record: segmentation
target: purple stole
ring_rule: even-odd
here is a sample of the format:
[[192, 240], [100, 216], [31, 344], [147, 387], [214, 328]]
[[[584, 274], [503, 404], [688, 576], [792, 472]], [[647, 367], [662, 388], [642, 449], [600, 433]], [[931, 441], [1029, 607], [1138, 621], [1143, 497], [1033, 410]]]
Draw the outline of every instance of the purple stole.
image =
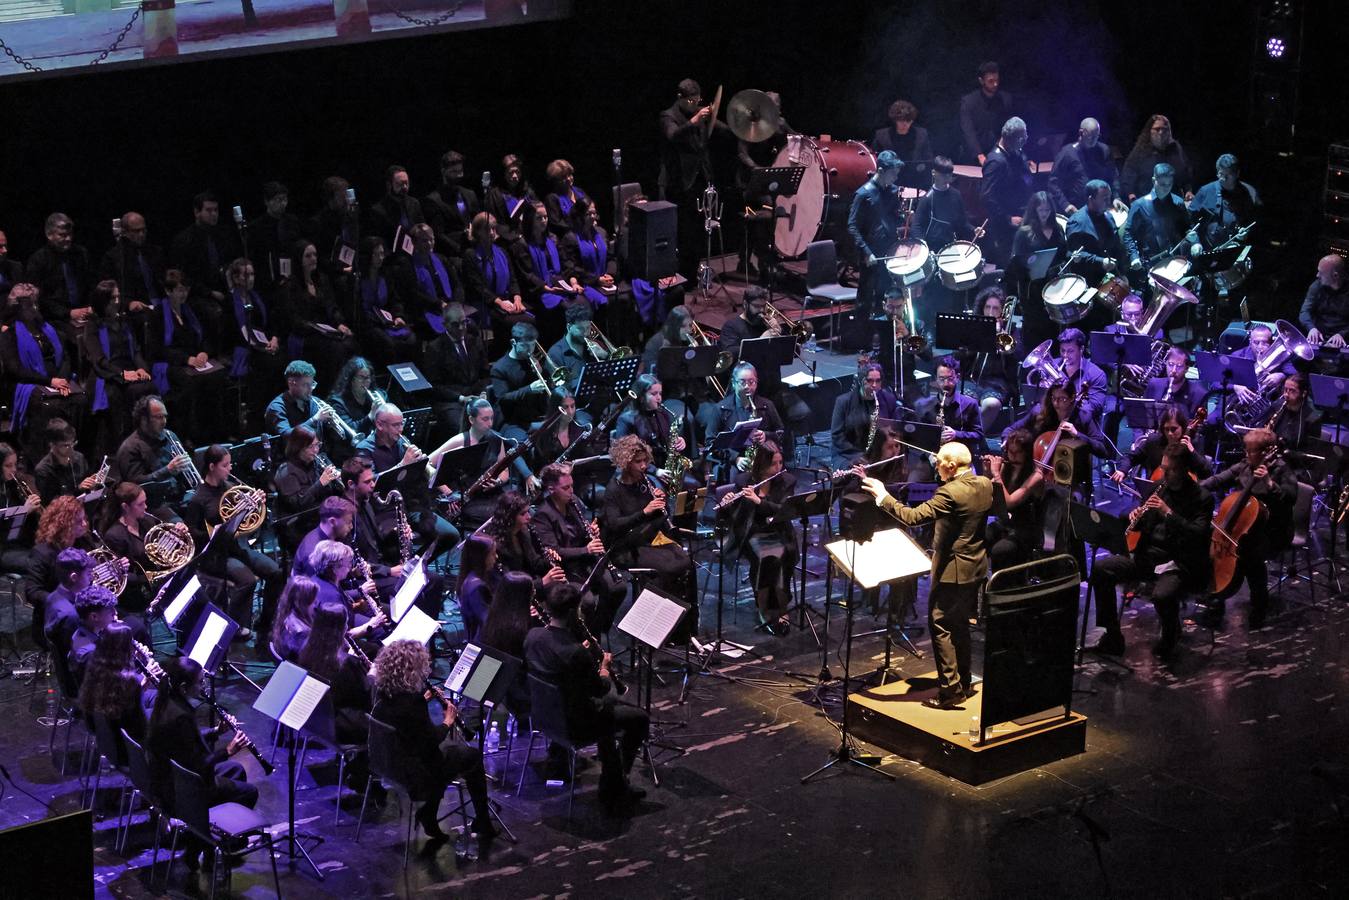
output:
[[[574, 206], [576, 201], [572, 200], [566, 193], [559, 193], [555, 195], [558, 197], [559, 207], [564, 216], [569, 216], [571, 210]], [[583, 190], [573, 185], [571, 190], [575, 192], [578, 200], [589, 199]]]
[[[48, 375], [40, 346], [25, 324], [17, 319], [14, 323], [18, 356], [25, 367], [44, 376]], [[37, 385], [25, 383], [16, 384], [12, 411], [13, 427], [16, 432], [22, 426], [31, 397]], [[44, 321], [42, 329], [53, 348], [55, 365], [59, 368], [64, 358], [63, 348], [57, 332], [51, 324]]]
[[[234, 378], [244, 378], [249, 372], [248, 357], [253, 338], [251, 325], [242, 290], [237, 288], [232, 291], [232, 299], [236, 324], [240, 327], [243, 343], [234, 347], [229, 375]], [[256, 291], [249, 291], [249, 297], [252, 306], [259, 316], [261, 325], [265, 328], [268, 320], [268, 314], [266, 306]], [[298, 358], [299, 353], [291, 354]]]
[[490, 258], [479, 248], [475, 248], [475, 258], [494, 296], [505, 296], [509, 288], [510, 278], [509, 264], [505, 254], [499, 246], [492, 245]]
[[[415, 276], [420, 287], [432, 297], [438, 296], [433, 279], [433, 268], [435, 281], [439, 282], [441, 289], [440, 295], [447, 299], [453, 299], [454, 295], [451, 282], [448, 273], [440, 259], [434, 252], [429, 255], [430, 267], [418, 260], [416, 256], [412, 257]], [[437, 333], [444, 333], [442, 313], [438, 310], [425, 312], [424, 316], [430, 328]]]
[[[597, 230], [589, 240], [578, 233], [573, 233], [576, 238], [583, 265], [587, 272], [596, 277], [606, 273], [607, 265], [607, 243], [602, 233]], [[606, 305], [610, 296], [595, 288], [586, 286], [583, 295], [595, 305]]]
[[[96, 413], [108, 409], [108, 400], [105, 379], [99, 376], [94, 383], [92, 411]], [[106, 324], [101, 324], [98, 331], [99, 342], [105, 357], [110, 357], [110, 341]], [[138, 348], [133, 335], [129, 330], [124, 330], [124, 336], [127, 342], [131, 357], [138, 355]], [[167, 367], [164, 371], [164, 387], [160, 388], [161, 394], [166, 393], [167, 385]], [[155, 382], [158, 389], [159, 384]]]
[[[528, 241], [526, 243], [536, 272], [546, 285], [553, 285], [561, 270], [560, 257], [552, 235], [546, 235], [544, 244], [540, 246]], [[545, 289], [541, 299], [545, 308], [552, 310], [567, 300], [564, 295]]]

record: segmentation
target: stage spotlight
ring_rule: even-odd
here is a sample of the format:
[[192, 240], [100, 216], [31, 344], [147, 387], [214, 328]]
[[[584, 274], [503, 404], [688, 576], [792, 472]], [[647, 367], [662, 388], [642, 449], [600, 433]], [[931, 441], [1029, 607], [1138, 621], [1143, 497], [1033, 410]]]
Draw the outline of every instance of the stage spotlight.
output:
[[1288, 47], [1282, 37], [1273, 36], [1266, 41], [1265, 48], [1268, 56], [1273, 59], [1278, 59], [1283, 57]]

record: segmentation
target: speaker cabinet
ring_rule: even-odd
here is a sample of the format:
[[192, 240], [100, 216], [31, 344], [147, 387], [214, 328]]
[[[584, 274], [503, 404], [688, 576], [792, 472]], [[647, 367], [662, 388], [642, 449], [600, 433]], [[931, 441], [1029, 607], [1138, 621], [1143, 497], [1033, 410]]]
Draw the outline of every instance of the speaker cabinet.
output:
[[627, 263], [634, 276], [649, 281], [677, 274], [677, 212], [675, 204], [665, 201], [635, 201], [629, 206], [627, 240], [628, 256]]

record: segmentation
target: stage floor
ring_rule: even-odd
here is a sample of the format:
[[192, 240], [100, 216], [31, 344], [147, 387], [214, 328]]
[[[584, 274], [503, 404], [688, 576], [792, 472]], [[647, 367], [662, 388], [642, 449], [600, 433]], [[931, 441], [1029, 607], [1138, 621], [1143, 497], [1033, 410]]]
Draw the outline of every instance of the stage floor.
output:
[[[809, 629], [778, 638], [754, 631], [751, 603], [724, 607], [727, 636], [754, 647], [755, 656], [716, 665], [717, 673], [696, 676], [688, 703], [680, 706], [678, 678], [655, 690], [655, 717], [665, 721], [662, 738], [683, 752], [658, 749], [659, 788], [640, 765], [635, 780], [650, 792], [630, 820], [605, 818], [594, 804], [597, 767], [581, 774], [573, 819], [565, 820], [566, 790], [546, 787], [533, 769], [520, 800], [513, 795], [521, 753], [511, 759], [508, 788], [494, 791], [520, 844], [499, 840], [482, 859], [457, 860], [450, 844], [428, 854], [418, 838], [405, 874], [396, 804], [374, 815], [357, 845], [353, 838], [358, 797], [344, 801], [340, 829], [332, 827], [335, 768], [315, 757], [300, 778], [298, 821], [328, 839], [312, 854], [328, 878], [320, 885], [303, 867], [281, 873], [287, 898], [421, 896], [468, 897], [1072, 897], [1345, 896], [1349, 875], [1337, 852], [1345, 846], [1349, 777], [1344, 748], [1349, 740], [1349, 605], [1318, 590], [1319, 607], [1305, 609], [1306, 587], [1289, 585], [1268, 630], [1246, 634], [1244, 593], [1228, 603], [1227, 623], [1215, 632], [1187, 625], [1181, 654], [1172, 665], [1160, 665], [1148, 652], [1158, 628], [1151, 608], [1127, 610], [1124, 630], [1131, 646], [1122, 666], [1087, 658], [1073, 708], [1089, 717], [1085, 753], [974, 788], [896, 756], [882, 762], [893, 782], [852, 766], [803, 786], [799, 780], [838, 747], [839, 685], [815, 692], [821, 659]], [[80, 791], [74, 776], [62, 778], [47, 755], [48, 731], [37, 722], [45, 695], [11, 679], [0, 682], [0, 760], [29, 797], [4, 785], [0, 827], [75, 808]], [[97, 826], [98, 896], [148, 897], [149, 834], [140, 815], [126, 856], [111, 849], [115, 815]], [[254, 856], [235, 875], [236, 896], [271, 896], [271, 873], [264, 859]], [[221, 694], [263, 744], [271, 731], [250, 707], [252, 693], [236, 678]], [[261, 812], [280, 827], [285, 821], [284, 776], [279, 773], [262, 784]], [[882, 663], [882, 637], [859, 638], [852, 653], [855, 677]], [[834, 608], [829, 623], [828, 668], [841, 676], [843, 615]], [[933, 662], [894, 650], [894, 673], [899, 679], [927, 674]], [[704, 572], [702, 631], [715, 629], [716, 569]], [[173, 897], [198, 888], [179, 865], [170, 889]], [[235, 651], [259, 679], [271, 669], [250, 651]], [[117, 777], [104, 777], [103, 805], [115, 808]], [[869, 611], [856, 617], [859, 632], [880, 627]], [[818, 609], [824, 584], [814, 580], [808, 595]], [[976, 632], [976, 669], [983, 648]]]

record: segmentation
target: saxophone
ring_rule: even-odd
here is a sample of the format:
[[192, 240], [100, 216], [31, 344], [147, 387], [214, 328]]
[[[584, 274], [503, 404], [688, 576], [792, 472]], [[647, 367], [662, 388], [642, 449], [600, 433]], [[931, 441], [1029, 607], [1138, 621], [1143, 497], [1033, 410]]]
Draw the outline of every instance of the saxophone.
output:
[[[752, 441], [741, 456], [747, 461], [747, 471], [753, 471], [754, 462], [758, 449], [758, 444]], [[754, 397], [750, 395], [749, 399], [751, 418], [757, 417], [757, 407], [754, 401]]]
[[684, 453], [674, 451], [673, 444], [675, 439], [681, 437], [683, 422], [683, 416], [676, 416], [663, 402], [661, 406], [671, 417], [666, 450], [666, 468], [670, 476], [670, 483], [677, 489], [682, 483], [684, 474], [692, 464], [691, 459]]
[[381, 498], [375, 498], [383, 504], [393, 504], [395, 512], [395, 526], [399, 547], [400, 563], [405, 565], [413, 556], [412, 530], [406, 512], [406, 508], [401, 492], [396, 489], [391, 489]]

